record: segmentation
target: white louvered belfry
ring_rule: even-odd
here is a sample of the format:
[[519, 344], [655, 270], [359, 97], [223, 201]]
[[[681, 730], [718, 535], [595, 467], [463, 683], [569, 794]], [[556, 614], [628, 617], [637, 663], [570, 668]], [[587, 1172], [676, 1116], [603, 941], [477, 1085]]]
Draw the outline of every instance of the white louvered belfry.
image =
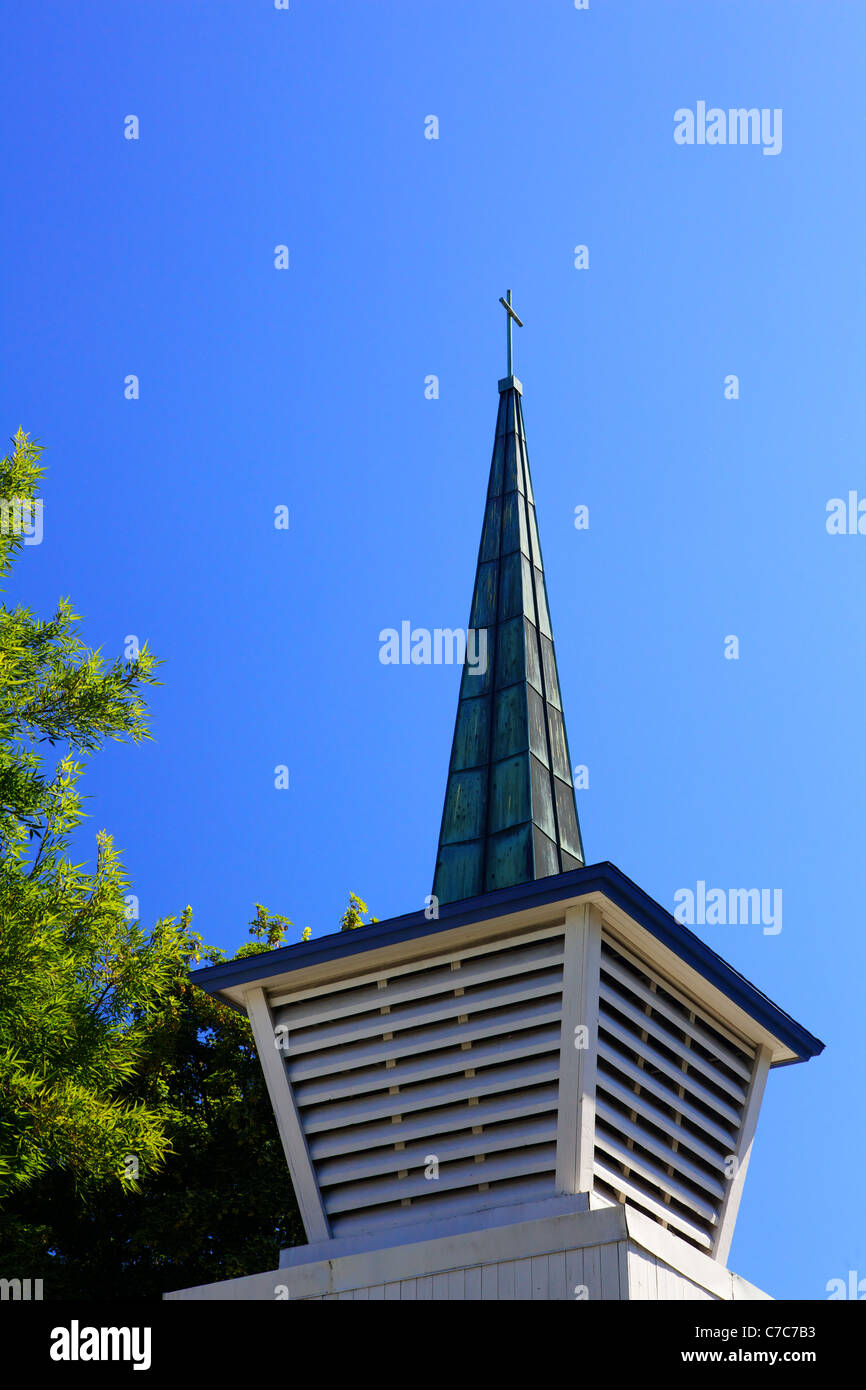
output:
[[[442, 951], [433, 936], [429, 955], [366, 971], [361, 953], [356, 972], [312, 988], [270, 990], [256, 1037], [265, 1053], [275, 1107], [288, 1097], [298, 1136], [287, 1148], [297, 1187], [306, 1185], [319, 1218], [310, 1225], [311, 1240], [391, 1230], [585, 1190], [596, 1204], [625, 1203], [715, 1259], [725, 1259], [769, 1056], [763, 1043], [734, 1029], [622, 937], [622, 918], [588, 902], [533, 930], [492, 927], [490, 939]], [[267, 1056], [273, 1034], [277, 1056]]]
[[433, 924], [423, 914], [208, 968], [199, 975], [210, 992], [248, 1013], [309, 1245], [284, 1251], [279, 1270], [171, 1296], [275, 1298], [284, 1287], [293, 1298], [560, 1298], [584, 1287], [587, 1298], [759, 1298], [767, 1295], [725, 1268], [768, 1069], [814, 1056], [823, 1046], [613, 867], [605, 863], [451, 907]]

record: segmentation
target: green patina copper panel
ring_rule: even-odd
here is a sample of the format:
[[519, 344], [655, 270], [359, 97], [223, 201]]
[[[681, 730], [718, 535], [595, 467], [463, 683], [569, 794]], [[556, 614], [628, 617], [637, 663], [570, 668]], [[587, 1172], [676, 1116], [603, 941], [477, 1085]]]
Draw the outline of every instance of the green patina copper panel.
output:
[[491, 561], [498, 558], [500, 547], [501, 521], [502, 511], [502, 498], [497, 496], [489, 499], [486, 507], [479, 558], [479, 562]]
[[522, 617], [517, 617], [499, 625], [497, 636], [495, 685], [499, 688], [504, 687], [525, 679], [524, 624]]
[[440, 847], [434, 891], [441, 903], [453, 902], [479, 894], [484, 891], [483, 875], [484, 841], [477, 841], [472, 843]]
[[519, 444], [513, 434], [506, 437], [504, 472], [503, 477], [503, 492], [522, 491], [523, 484], [522, 469], [519, 465], [520, 461], [518, 452]]
[[486, 765], [490, 756], [490, 700], [484, 697], [460, 701], [458, 711], [452, 757], [452, 769], [456, 771]]
[[520, 755], [493, 765], [491, 771], [490, 800], [488, 822], [488, 832], [492, 833], [529, 820], [531, 813], [528, 755]]
[[528, 557], [529, 553], [528, 540], [525, 517], [525, 506], [518, 492], [507, 492], [502, 500], [502, 530], [501, 553], [505, 555], [513, 551], [520, 550]]
[[525, 439], [525, 434], [522, 434], [520, 447], [525, 479], [525, 491], [528, 502], [534, 506], [534, 496], [531, 479], [531, 474], [529, 466], [528, 452]]
[[530, 755], [530, 765], [532, 808], [532, 819], [554, 842], [557, 835], [551, 777], [547, 768], [534, 756]]
[[528, 558], [521, 555], [521, 565], [523, 596], [524, 606], [523, 610], [526, 617], [533, 623], [537, 623], [532, 580], [532, 567]]
[[555, 778], [554, 783], [560, 846], [582, 862], [583, 853], [577, 817], [573, 784], [564, 782], [559, 778]]
[[560, 695], [557, 669], [553, 645], [549, 638], [541, 636], [540, 641], [545, 684], [545, 696], [549, 703], [561, 711], [562, 707]]
[[563, 717], [559, 710], [548, 703], [547, 708], [549, 737], [551, 754], [554, 773], [565, 781], [571, 780], [571, 771], [568, 764], [568, 754]]
[[527, 697], [530, 751], [548, 767], [549, 761], [544, 700], [540, 694], [530, 686], [526, 686]]
[[526, 620], [524, 621], [525, 641], [526, 678], [537, 691], [542, 692], [542, 682], [538, 651], [538, 637], [537, 630], [533, 624]]
[[493, 453], [488, 490], [488, 496], [501, 495], [502, 491], [504, 456], [504, 438], [496, 441]]
[[543, 564], [537, 526], [535, 508], [530, 504], [527, 508], [531, 558], [535, 567], [543, 570]]
[[441, 844], [449, 844], [481, 837], [484, 829], [487, 783], [487, 768], [475, 771], [453, 772], [449, 778], [441, 836]]
[[518, 684], [501, 691], [496, 692], [493, 698], [493, 735], [492, 758], [497, 761], [526, 751], [528, 745], [526, 685]]
[[499, 620], [503, 621], [523, 613], [524, 607], [522, 556], [516, 551], [501, 560], [501, 579], [499, 593]]
[[556, 844], [535, 824], [533, 830], [533, 842], [535, 865], [535, 877], [540, 878], [560, 873], [560, 857]]
[[485, 884], [485, 892], [531, 881], [534, 877], [532, 827], [529, 823], [493, 836], [488, 839]]
[[487, 660], [484, 666], [480, 661], [474, 666], [465, 663], [461, 678], [460, 699], [472, 699], [488, 694], [492, 688], [494, 660], [495, 636], [496, 628], [479, 629], [475, 640], [478, 644], [476, 649], [479, 658], [482, 652], [481, 641], [481, 632], [487, 632]]
[[477, 573], [475, 590], [470, 618], [470, 627], [477, 629], [491, 626], [496, 620], [497, 576], [499, 564], [496, 560], [479, 564]]
[[536, 568], [534, 572], [535, 582], [535, 595], [538, 606], [538, 614], [537, 623], [541, 635], [552, 639], [552, 637], [543, 572]]

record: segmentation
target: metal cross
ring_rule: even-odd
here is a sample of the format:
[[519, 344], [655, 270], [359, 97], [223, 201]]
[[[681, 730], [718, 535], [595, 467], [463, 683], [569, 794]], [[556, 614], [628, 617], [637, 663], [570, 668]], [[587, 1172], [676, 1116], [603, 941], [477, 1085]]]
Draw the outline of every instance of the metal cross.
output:
[[512, 308], [512, 291], [508, 289], [506, 298], [500, 297], [499, 301], [507, 311], [507, 376], [511, 377], [513, 373], [513, 337], [512, 333], [513, 321], [520, 327], [524, 327], [523, 323]]

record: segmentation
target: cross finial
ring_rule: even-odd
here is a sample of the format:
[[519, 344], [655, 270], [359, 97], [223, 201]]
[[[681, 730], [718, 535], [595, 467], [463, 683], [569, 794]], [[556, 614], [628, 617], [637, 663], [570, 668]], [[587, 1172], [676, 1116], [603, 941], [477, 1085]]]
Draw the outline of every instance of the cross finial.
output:
[[507, 378], [513, 377], [513, 337], [512, 333], [513, 321], [520, 327], [524, 327], [523, 323], [511, 306], [512, 292], [508, 288], [506, 298], [500, 297], [499, 303], [506, 309], [507, 317]]

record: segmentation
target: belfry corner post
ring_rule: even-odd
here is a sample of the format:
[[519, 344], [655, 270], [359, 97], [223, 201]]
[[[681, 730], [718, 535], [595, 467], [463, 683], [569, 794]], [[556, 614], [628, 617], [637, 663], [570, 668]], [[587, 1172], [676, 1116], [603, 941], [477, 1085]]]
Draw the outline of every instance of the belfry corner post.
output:
[[489, 633], [486, 672], [463, 670], [434, 879], [439, 917], [423, 911], [195, 972], [194, 982], [249, 1017], [309, 1244], [283, 1251], [278, 1269], [165, 1295], [172, 1299], [412, 1299], [727, 1300], [771, 1297], [726, 1267], [765, 1084], [772, 1069], [812, 1058], [824, 1046], [609, 862], [586, 865], [578, 823], [512, 341], [513, 307], [507, 294], [508, 374], [499, 384], [499, 409], [469, 626]]

